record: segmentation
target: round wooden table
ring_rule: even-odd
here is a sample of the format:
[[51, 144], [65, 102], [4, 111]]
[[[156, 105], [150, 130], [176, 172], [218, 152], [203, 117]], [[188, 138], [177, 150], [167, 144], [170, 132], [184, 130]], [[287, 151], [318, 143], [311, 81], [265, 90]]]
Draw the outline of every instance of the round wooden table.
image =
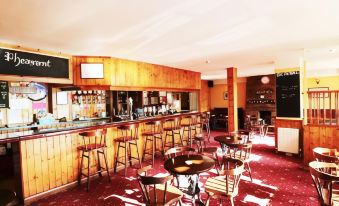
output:
[[224, 144], [231, 147], [234, 146], [238, 146], [236, 145], [243, 144], [244, 142], [244, 140], [240, 137], [237, 135], [233, 136], [229, 135], [218, 135], [220, 136], [215, 136], [214, 139], [216, 141], [220, 143], [220, 144]]
[[214, 137], [214, 140], [220, 143], [221, 148], [224, 154], [226, 152], [227, 148], [228, 147], [232, 148], [236, 148], [241, 144], [245, 144], [244, 139], [243, 139], [238, 135], [219, 135]]
[[197, 175], [197, 177], [194, 183], [193, 184], [195, 185], [192, 191], [193, 197], [194, 199], [196, 195], [198, 196], [198, 200], [200, 205], [204, 205], [200, 198], [200, 189], [198, 184], [199, 182], [199, 174], [205, 172], [206, 172], [213, 168], [215, 164], [215, 161], [211, 158], [207, 156], [201, 155], [193, 154], [191, 155], [185, 155], [177, 156], [173, 158], [166, 160], [164, 164], [164, 168], [172, 174], [177, 175]]

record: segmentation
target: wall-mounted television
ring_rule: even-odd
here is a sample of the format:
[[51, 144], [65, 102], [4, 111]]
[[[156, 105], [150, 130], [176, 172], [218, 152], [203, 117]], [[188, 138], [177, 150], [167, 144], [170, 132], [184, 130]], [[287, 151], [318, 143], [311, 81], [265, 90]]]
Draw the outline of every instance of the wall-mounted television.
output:
[[84, 79], [103, 79], [104, 77], [104, 65], [101, 63], [81, 63], [80, 68], [81, 74], [81, 78]]

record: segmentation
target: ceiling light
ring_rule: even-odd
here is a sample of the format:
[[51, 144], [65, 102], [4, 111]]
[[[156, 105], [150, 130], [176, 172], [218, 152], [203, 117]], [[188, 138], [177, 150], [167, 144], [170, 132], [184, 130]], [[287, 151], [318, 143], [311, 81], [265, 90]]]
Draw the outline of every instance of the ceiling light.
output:
[[329, 52], [331, 53], [335, 53], [336, 51], [335, 47], [334, 49], [330, 49]]

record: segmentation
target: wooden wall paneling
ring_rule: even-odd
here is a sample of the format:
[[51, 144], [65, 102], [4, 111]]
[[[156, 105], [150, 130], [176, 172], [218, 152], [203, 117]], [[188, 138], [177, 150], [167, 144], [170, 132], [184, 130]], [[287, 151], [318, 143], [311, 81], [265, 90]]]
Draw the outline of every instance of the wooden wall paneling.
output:
[[65, 138], [65, 148], [66, 156], [67, 174], [67, 181], [70, 182], [74, 179], [73, 164], [72, 144], [72, 136], [71, 134], [67, 134]]
[[60, 144], [59, 137], [61, 136], [55, 136], [57, 137], [53, 137], [54, 154], [55, 172], [55, 181], [56, 187], [60, 186], [62, 185], [61, 174], [61, 159]]
[[67, 155], [65, 151], [66, 151], [66, 135], [61, 135], [59, 139], [60, 141], [60, 145], [61, 163], [61, 179], [62, 185], [67, 184], [68, 180], [67, 161]]
[[208, 81], [206, 80], [201, 80], [201, 84], [200, 95], [200, 111], [210, 111], [210, 88], [208, 86]]
[[[109, 61], [107, 57], [102, 61], [106, 62], [110, 61], [110, 85], [114, 87], [158, 88], [196, 89], [200, 89], [200, 73], [178, 69], [165, 66], [151, 64], [147, 63], [115, 58], [110, 58]], [[74, 63], [75, 85], [107, 85], [107, 81], [91, 80], [83, 80], [79, 78], [80, 76], [79, 71], [81, 62], [89, 62], [94, 59], [98, 59], [98, 57], [74, 57]], [[109, 75], [105, 71], [105, 75]]]
[[310, 156], [309, 154], [311, 153], [310, 144], [310, 138], [306, 135], [309, 134], [310, 130], [310, 128], [306, 126], [304, 128], [304, 133], [303, 138], [304, 136], [304, 142], [303, 140], [304, 144], [303, 154], [304, 162], [305, 162], [306, 157]]
[[55, 188], [56, 186], [56, 175], [55, 166], [54, 149], [54, 145], [53, 147], [54, 142], [53, 138], [47, 138], [47, 147], [48, 163], [49, 181], [50, 189]]
[[[115, 79], [115, 81], [113, 85], [119, 85], [123, 84], [123, 83], [125, 80], [125, 76], [123, 74], [123, 68], [121, 65], [120, 67], [121, 61], [120, 59], [116, 59], [115, 62], [115, 69], [113, 75]], [[111, 83], [112, 85], [112, 82]]]
[[34, 162], [35, 172], [36, 188], [36, 192], [39, 193], [43, 192], [43, 182], [42, 169], [41, 146], [40, 139], [33, 139], [32, 142], [34, 150]]
[[36, 177], [34, 155], [34, 145], [33, 140], [30, 140], [26, 141], [26, 143], [27, 158], [28, 170], [28, 179], [29, 185], [28, 183], [29, 189], [29, 195], [33, 195], [37, 193], [36, 182]]
[[[79, 173], [80, 154], [77, 148], [84, 143], [77, 133], [62, 135], [37, 139], [22, 141], [20, 142], [22, 166], [22, 176], [24, 199], [45, 191], [47, 191], [76, 181]], [[114, 159], [116, 148], [113, 140], [118, 137], [117, 130], [114, 126], [113, 128], [108, 128], [107, 139], [106, 143], [107, 145], [106, 155], [110, 171], [112, 170], [114, 165]], [[140, 156], [144, 153], [143, 149], [144, 145], [144, 140], [141, 135], [141, 133], [145, 127], [142, 123], [139, 126], [139, 136], [138, 145]], [[91, 171], [93, 175], [96, 170], [96, 166], [93, 165], [96, 163], [96, 156], [92, 154]], [[134, 146], [132, 146], [132, 155], [137, 156], [136, 151]], [[179, 136], [175, 135], [175, 141], [179, 141]], [[121, 156], [124, 151], [121, 149]], [[157, 142], [158, 146], [160, 146], [160, 142]], [[103, 159], [102, 164], [104, 165]]]
[[316, 127], [310, 127], [308, 138], [310, 138], [310, 152], [309, 157], [308, 157], [311, 162], [313, 159], [313, 148], [320, 146], [320, 130]]
[[304, 125], [304, 164], [306, 165], [311, 161], [313, 161], [313, 148], [318, 147], [334, 148], [339, 149], [339, 127], [329, 126], [328, 126], [327, 126], [306, 125], [305, 127]]
[[77, 148], [79, 146], [83, 144], [81, 140], [81, 139], [78, 134], [72, 134], [70, 135], [71, 143], [71, 147], [72, 161], [73, 179], [70, 181], [73, 181], [77, 179], [79, 172], [80, 157], [80, 153]]
[[49, 171], [48, 166], [48, 154], [47, 149], [48, 151], [47, 139], [45, 138], [41, 138], [40, 141], [41, 150], [40, 148], [41, 158], [41, 163], [42, 177], [43, 191], [47, 191], [50, 189], [49, 180], [49, 173], [45, 171]]
[[28, 170], [27, 153], [26, 145], [26, 141], [21, 141], [20, 144], [21, 158], [20, 156], [21, 161], [21, 165], [22, 183], [23, 196], [24, 198], [29, 196], [29, 185]]

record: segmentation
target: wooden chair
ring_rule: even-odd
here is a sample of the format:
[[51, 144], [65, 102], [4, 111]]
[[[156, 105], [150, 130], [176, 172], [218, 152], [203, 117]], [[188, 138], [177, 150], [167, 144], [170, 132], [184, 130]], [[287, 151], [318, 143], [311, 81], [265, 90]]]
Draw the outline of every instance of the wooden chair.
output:
[[[105, 152], [106, 146], [106, 137], [107, 131], [108, 130], [104, 129], [102, 130], [83, 132], [78, 135], [82, 136], [83, 141], [83, 145], [79, 146], [78, 149], [82, 152], [81, 156], [81, 160], [79, 169], [78, 180], [78, 185], [80, 185], [82, 176], [85, 176], [87, 179], [87, 191], [89, 191], [90, 185], [90, 173], [91, 153], [93, 152], [97, 152], [97, 156], [98, 160], [96, 162], [98, 163], [97, 168], [97, 172], [101, 177], [102, 175], [102, 169], [106, 170], [109, 181], [110, 183], [110, 176]], [[101, 167], [100, 155], [102, 155], [104, 159], [105, 167]], [[84, 168], [83, 169], [84, 158], [87, 158], [87, 168]], [[87, 171], [86, 173], [82, 173], [84, 169], [88, 170]]]
[[[142, 161], [144, 161], [146, 155], [151, 155], [152, 157], [152, 164], [154, 167], [154, 162], [155, 154], [157, 151], [161, 152], [163, 155], [164, 151], [164, 144], [162, 139], [163, 127], [163, 122], [161, 121], [150, 121], [152, 122], [147, 122], [145, 125], [149, 127], [146, 131], [142, 132], [142, 136], [145, 137], [144, 150]], [[161, 149], [157, 149], [157, 140], [160, 141], [161, 145]], [[150, 141], [151, 145], [151, 149], [147, 149], [147, 146]]]
[[[142, 165], [141, 160], [139, 153], [138, 142], [138, 130], [139, 124], [129, 124], [131, 125], [122, 126], [118, 127], [118, 136], [120, 132], [120, 136], [113, 140], [117, 143], [117, 150], [115, 158], [114, 173], [116, 173], [118, 165], [118, 163], [124, 165], [124, 174], [126, 177], [127, 171], [127, 163], [129, 162], [131, 167], [132, 165], [132, 159], [134, 159], [138, 160], [141, 169]], [[120, 148], [124, 148], [124, 153], [123, 160], [125, 161], [120, 161], [119, 158], [119, 154]], [[137, 153], [137, 157], [132, 157], [131, 146], [132, 145], [134, 145]]]
[[238, 187], [241, 177], [242, 174], [244, 170], [244, 164], [241, 160], [237, 159], [229, 158], [224, 158], [223, 160], [222, 169], [219, 173], [223, 175], [210, 178], [208, 178], [205, 184], [205, 191], [208, 195], [208, 198], [206, 202], [206, 206], [209, 206], [209, 202], [211, 197], [218, 197], [220, 201], [220, 205], [224, 205], [222, 203], [222, 198], [230, 198], [231, 205], [234, 206], [234, 197], [238, 195]]
[[313, 155], [315, 159], [316, 160], [320, 162], [338, 163], [339, 163], [338, 155], [337, 157], [336, 154], [337, 150], [335, 149], [331, 149], [319, 147], [317, 147], [313, 149]]
[[313, 161], [309, 163], [311, 176], [313, 181], [316, 188], [316, 190], [320, 199], [321, 205], [339, 205], [339, 190], [332, 189], [332, 185], [334, 181], [339, 181], [339, 176], [337, 176], [337, 174], [338, 166], [334, 163], [330, 163]]
[[253, 181], [252, 176], [250, 165], [251, 157], [250, 159], [252, 148], [252, 144], [253, 143], [249, 142], [244, 144], [239, 144], [235, 146], [234, 146], [232, 150], [229, 150], [230, 152], [226, 154], [227, 157], [239, 159], [243, 161], [244, 163], [244, 168], [248, 173], [252, 182]]
[[195, 149], [190, 147], [174, 147], [169, 149], [165, 152], [165, 156], [168, 160], [169, 159], [178, 155], [179, 153], [179, 155], [190, 154], [195, 152]]
[[177, 188], [173, 186], [169, 185], [169, 181], [173, 179], [173, 176], [159, 177], [147, 176], [148, 171], [151, 169], [151, 165], [145, 167], [138, 170], [137, 173], [137, 177], [143, 196], [144, 201], [147, 206], [160, 205], [166, 206], [179, 203], [179, 205], [183, 205], [182, 204], [181, 200], [183, 196], [183, 192]]

